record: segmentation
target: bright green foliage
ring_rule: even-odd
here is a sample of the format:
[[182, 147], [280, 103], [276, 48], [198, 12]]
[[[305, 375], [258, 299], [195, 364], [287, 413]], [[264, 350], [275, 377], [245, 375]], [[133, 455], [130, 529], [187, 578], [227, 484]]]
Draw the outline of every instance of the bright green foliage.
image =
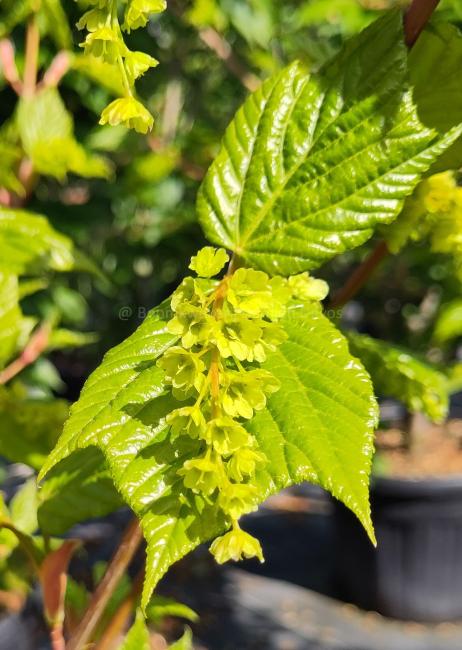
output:
[[16, 274], [29, 274], [41, 272], [47, 269], [62, 271], [69, 271], [74, 267], [75, 259], [73, 244], [69, 239], [52, 228], [44, 217], [21, 210], [16, 210], [0, 207], [0, 248], [1, 252], [0, 263], [0, 270]]
[[[411, 50], [409, 57], [410, 80], [414, 88], [414, 98], [417, 104], [419, 117], [425, 124], [442, 132], [460, 123], [460, 118], [462, 111], [462, 87], [460, 83], [460, 72], [462, 64], [462, 34], [459, 29], [452, 25], [441, 22], [434, 22], [427, 27]], [[458, 169], [462, 164], [462, 141], [460, 137], [436, 162], [432, 168], [433, 172], [451, 169]]]
[[427, 362], [420, 360], [408, 350], [367, 336], [349, 332], [348, 336], [352, 351], [361, 359], [372, 378], [375, 389], [378, 394], [394, 397], [405, 403], [412, 412], [422, 412], [430, 419], [436, 422], [441, 422], [446, 417], [448, 409], [448, 388], [445, 375]]
[[[356, 512], [372, 536], [366, 492], [376, 411], [370, 383], [360, 364], [349, 355], [345, 341], [312, 301], [286, 311], [293, 292], [288, 281], [278, 277], [271, 279], [260, 271], [240, 269], [218, 284], [212, 280], [187, 278], [171, 298], [172, 312], [166, 304], [150, 313], [144, 323], [128, 340], [107, 354], [102, 366], [90, 377], [56, 447], [45, 464], [42, 474], [78, 449], [94, 445], [100, 448], [121, 496], [139, 516], [148, 544], [147, 574], [142, 604], [147, 605], [154, 587], [169, 566], [201, 542], [219, 535], [231, 526], [235, 533], [217, 541], [213, 548], [220, 560], [253, 554], [262, 557], [259, 543], [240, 533], [237, 518], [252, 509], [269, 494], [295, 482], [312, 479], [329, 489]], [[242, 348], [218, 347], [223, 342], [239, 342], [239, 337], [224, 328], [231, 316], [257, 329]], [[312, 281], [307, 274], [294, 285], [304, 295]], [[263, 363], [260, 368], [255, 360], [256, 347]], [[182, 349], [179, 345], [179, 336], [186, 340]], [[282, 384], [287, 390], [274, 392]]]
[[30, 98], [22, 98], [19, 103], [17, 115], [17, 123], [22, 145], [26, 153], [32, 161], [35, 169], [40, 173], [53, 176], [60, 180], [65, 180], [67, 174], [71, 172], [83, 176], [107, 177], [110, 171], [107, 162], [100, 157], [89, 154], [75, 139], [72, 116], [66, 109], [58, 92], [55, 88], [46, 88]]
[[[87, 29], [87, 35], [82, 45], [86, 55], [98, 59], [112, 68], [120, 80], [124, 96], [116, 100], [104, 109], [100, 123], [113, 125], [122, 124], [128, 128], [132, 128], [145, 134], [153, 128], [153, 118], [147, 109], [134, 98], [135, 81], [150, 68], [156, 66], [158, 62], [151, 56], [143, 52], [130, 50], [124, 41], [123, 31], [128, 32], [146, 26], [150, 16], [160, 13], [166, 9], [166, 0], [129, 0], [121, 4], [118, 0], [90, 0], [88, 4], [92, 7], [83, 14], [77, 25], [79, 29]], [[119, 4], [124, 5], [124, 18], [122, 26], [119, 21]]]
[[25, 390], [19, 383], [10, 388], [0, 386], [0, 454], [12, 462], [18, 462], [25, 463], [36, 469], [40, 469], [45, 459], [50, 452], [62, 430], [63, 425], [68, 415], [68, 402], [56, 399], [51, 401], [29, 398]]
[[298, 64], [293, 64], [269, 80], [245, 102], [228, 129], [220, 152], [203, 182], [198, 199], [199, 216], [208, 239], [233, 251], [251, 265], [272, 274], [288, 275], [317, 267], [337, 254], [364, 243], [378, 224], [391, 223], [400, 212], [404, 201], [433, 162], [457, 137], [459, 129], [443, 136], [423, 126], [417, 117], [411, 96], [407, 89], [406, 50], [402, 37], [401, 14], [392, 12], [376, 22], [348, 44], [337, 58], [317, 75], [310, 75]]
[[456, 299], [442, 306], [435, 326], [434, 335], [435, 340], [443, 343], [462, 336], [462, 299]]
[[151, 647], [150, 642], [150, 636], [142, 611], [137, 609], [135, 621], [129, 631], [120, 649], [121, 650], [150, 650]]
[[307, 480], [322, 486], [347, 505], [360, 519], [370, 536], [374, 540], [368, 498], [368, 480], [373, 452], [373, 432], [377, 423], [378, 411], [370, 379], [360, 362], [350, 354], [346, 340], [330, 321], [323, 315], [317, 303], [294, 304], [281, 323], [289, 337], [261, 366], [274, 375], [284, 388], [269, 398], [267, 408], [249, 422], [248, 427], [257, 438], [261, 450], [267, 457], [268, 463], [257, 476], [264, 497], [292, 484]]
[[429, 238], [431, 252], [449, 254], [452, 258], [458, 274], [462, 279], [462, 188], [458, 186], [453, 173], [449, 172], [444, 172], [432, 176], [420, 183], [412, 196], [406, 201], [404, 210], [396, 222], [384, 230], [385, 236], [389, 247], [392, 252], [397, 252], [409, 241], [420, 241]]

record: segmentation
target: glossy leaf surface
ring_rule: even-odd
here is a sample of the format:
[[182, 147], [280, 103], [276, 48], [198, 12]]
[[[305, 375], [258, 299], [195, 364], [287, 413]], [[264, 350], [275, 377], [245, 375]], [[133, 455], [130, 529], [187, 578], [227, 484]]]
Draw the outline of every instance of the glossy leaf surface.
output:
[[268, 81], [246, 101], [227, 130], [220, 153], [210, 168], [199, 193], [198, 210], [200, 220], [208, 239], [233, 251], [248, 264], [272, 274], [287, 275], [318, 267], [331, 258], [367, 241], [377, 225], [391, 223], [399, 213], [404, 201], [433, 162], [457, 137], [458, 131], [442, 137], [419, 122], [407, 84], [407, 55], [402, 36], [401, 14], [393, 11], [376, 22], [347, 44], [338, 57], [317, 75], [310, 75], [298, 64], [293, 64]]
[[[152, 311], [140, 328], [125, 342], [107, 354], [103, 363], [89, 379], [57, 446], [44, 466], [44, 473], [76, 450], [94, 445], [102, 451], [116, 486], [123, 498], [139, 517], [148, 543], [147, 573], [142, 604], [147, 606], [154, 587], [170, 565], [201, 543], [218, 535], [225, 527], [223, 516], [217, 507], [206, 502], [202, 496], [187, 496], [177, 472], [190, 455], [195, 441], [182, 438], [171, 445], [165, 418], [179, 403], [165, 393], [162, 371], [156, 366], [156, 359], [177, 340], [165, 328], [166, 309]], [[355, 511], [373, 538], [367, 497], [368, 477], [372, 452], [372, 432], [376, 419], [376, 406], [369, 380], [363, 368], [349, 353], [345, 340], [316, 306], [308, 305], [291, 311], [282, 322], [290, 339], [276, 353], [271, 354], [265, 365], [288, 389], [272, 397], [266, 410], [249, 422], [270, 462], [266, 471], [258, 475], [259, 500], [287, 485], [309, 479], [323, 485]]]

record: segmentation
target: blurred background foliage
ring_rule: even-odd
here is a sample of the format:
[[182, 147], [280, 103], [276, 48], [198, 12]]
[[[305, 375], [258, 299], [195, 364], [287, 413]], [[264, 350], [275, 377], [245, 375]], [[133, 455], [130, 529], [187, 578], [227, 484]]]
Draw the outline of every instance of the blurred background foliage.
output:
[[[45, 67], [62, 47], [72, 47], [72, 65], [60, 85], [61, 97], [74, 118], [76, 139], [90, 151], [108, 160], [109, 178], [86, 179], [70, 173], [61, 179], [48, 175], [41, 175], [26, 207], [48, 217], [56, 229], [70, 237], [101, 269], [105, 277], [94, 277], [85, 274], [59, 275], [49, 287], [25, 299], [23, 311], [46, 314], [52, 308], [60, 311], [62, 326], [100, 334], [98, 341], [77, 351], [54, 352], [54, 365], [43, 359], [27, 371], [37, 383], [73, 400], [90, 370], [98, 364], [104, 351], [133, 331], [148, 310], [167, 295], [185, 273], [189, 258], [204, 242], [195, 218], [195, 194], [201, 179], [215, 155], [226, 126], [248, 92], [261, 80], [296, 57], [315, 70], [351, 36], [377, 17], [380, 11], [403, 3], [385, 0], [169, 0], [167, 12], [153, 18], [147, 29], [135, 31], [126, 38], [130, 47], [153, 55], [161, 64], [141, 79], [138, 93], [157, 119], [152, 134], [144, 136], [120, 127], [98, 126], [99, 113], [119, 91], [117, 83], [103, 66], [90, 65], [77, 46], [83, 35], [74, 27], [85, 7], [85, 1], [65, 0], [63, 5], [69, 18], [69, 29], [57, 35], [44, 28], [39, 61]], [[457, 353], [457, 337], [435, 337], [435, 324], [441, 305], [451, 304], [460, 294], [461, 287], [448, 256], [429, 253], [427, 242], [412, 245], [385, 261], [359, 296], [345, 308], [343, 319], [358, 329], [426, 353], [431, 361], [453, 360]], [[322, 271], [334, 293], [355, 266], [373, 246], [373, 242], [336, 260]], [[0, 130], [5, 134], [17, 98], [0, 73]], [[436, 15], [462, 26], [462, 6], [459, 0], [443, 0]], [[24, 28], [20, 23], [12, 32], [19, 68], [23, 61]], [[452, 311], [446, 308], [446, 331], [454, 331]], [[0, 33], [9, 31], [5, 24], [0, 7]], [[451, 308], [460, 321], [460, 309]]]

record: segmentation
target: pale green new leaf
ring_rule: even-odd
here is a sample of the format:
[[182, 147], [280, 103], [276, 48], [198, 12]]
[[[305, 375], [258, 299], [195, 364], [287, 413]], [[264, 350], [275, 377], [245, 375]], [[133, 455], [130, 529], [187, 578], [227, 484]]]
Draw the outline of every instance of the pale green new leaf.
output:
[[227, 130], [220, 153], [206, 175], [198, 196], [198, 215], [208, 239], [233, 251], [250, 265], [273, 274], [287, 275], [315, 268], [340, 253], [360, 245], [370, 238], [376, 226], [392, 222], [401, 210], [404, 201], [433, 162], [455, 139], [460, 131], [452, 131], [443, 137], [419, 122], [407, 83], [407, 54], [402, 35], [401, 13], [392, 11], [347, 44], [338, 57], [317, 75], [310, 75], [298, 64], [293, 64], [263, 84], [260, 89], [249, 97]]
[[[200, 496], [187, 496], [177, 472], [194, 451], [196, 442], [185, 437], [170, 446], [165, 416], [178, 404], [163, 388], [163, 374], [155, 362], [177, 340], [165, 328], [169, 313], [164, 306], [149, 314], [146, 320], [130, 338], [107, 354], [102, 364], [89, 379], [78, 402], [74, 405], [62, 436], [43, 468], [42, 476], [60, 461], [79, 449], [95, 445], [101, 450], [116, 486], [125, 501], [139, 517], [147, 542], [147, 571], [142, 604], [147, 607], [154, 588], [168, 567], [202, 542], [218, 535], [226, 527], [222, 512], [213, 504], [209, 504]], [[277, 352], [269, 356], [266, 367], [279, 377], [287, 391], [271, 399], [267, 412], [259, 414], [250, 424], [270, 462], [268, 470], [260, 475], [260, 498], [295, 482], [306, 480], [317, 481], [354, 510], [373, 538], [368, 505], [368, 475], [373, 447], [372, 432], [376, 419], [376, 406], [369, 379], [360, 364], [351, 357], [343, 337], [321, 313], [319, 307], [308, 306], [292, 310], [283, 323], [290, 338]]]
[[53, 176], [60, 180], [64, 180], [69, 172], [84, 176], [107, 177], [111, 171], [106, 160], [100, 157], [91, 155], [75, 140], [72, 116], [66, 109], [62, 100], [56, 88], [46, 88], [30, 98], [22, 98], [19, 104], [17, 114], [17, 122], [22, 144], [26, 152], [31, 159], [36, 170], [41, 173]]
[[[462, 85], [460, 81], [460, 72], [462, 68], [462, 34], [457, 27], [443, 22], [435, 22], [427, 27], [411, 50], [409, 57], [410, 80], [414, 87], [414, 98], [416, 102], [419, 116], [426, 125], [443, 132], [460, 123], [462, 114]], [[433, 173], [450, 169], [458, 169], [462, 164], [462, 138], [459, 138], [436, 162], [432, 168]]]
[[151, 647], [150, 642], [150, 636], [142, 611], [137, 609], [135, 621], [129, 631], [120, 649], [121, 650], [150, 650]]
[[[16, 276], [0, 271], [0, 370], [14, 353], [20, 332], [20, 323], [22, 316], [19, 304], [18, 285], [18, 281]], [[0, 251], [1, 249], [1, 234], [0, 236]]]
[[349, 332], [348, 337], [353, 353], [361, 359], [372, 378], [375, 389], [378, 394], [395, 398], [405, 403], [412, 412], [422, 412], [430, 419], [436, 422], [443, 421], [447, 415], [448, 407], [448, 387], [445, 375], [429, 363], [419, 359], [411, 351], [365, 335]]
[[74, 265], [74, 255], [73, 244], [69, 239], [52, 228], [45, 217], [24, 211], [5, 208], [0, 208], [0, 272], [20, 274], [30, 274], [40, 272], [46, 269], [51, 269], [59, 271], [70, 271]]

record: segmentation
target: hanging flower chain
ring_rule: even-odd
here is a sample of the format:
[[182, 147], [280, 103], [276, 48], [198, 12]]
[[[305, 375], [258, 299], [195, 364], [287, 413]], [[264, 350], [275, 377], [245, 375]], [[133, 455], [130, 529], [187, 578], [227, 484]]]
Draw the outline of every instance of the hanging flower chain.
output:
[[175, 410], [167, 417], [172, 442], [181, 435], [200, 441], [199, 454], [185, 462], [179, 472], [187, 489], [217, 503], [231, 526], [231, 531], [215, 540], [210, 549], [219, 563], [244, 557], [256, 557], [263, 561], [262, 549], [258, 540], [241, 530], [238, 522], [241, 516], [256, 509], [258, 494], [254, 479], [256, 472], [268, 462], [266, 455], [260, 450], [257, 439], [243, 426], [256, 412], [265, 408], [268, 397], [280, 388], [279, 381], [269, 372], [258, 366], [286, 339], [286, 333], [277, 322], [286, 314], [288, 303], [293, 299], [322, 300], [327, 292], [327, 283], [312, 278], [306, 273], [287, 279], [280, 277], [271, 278], [264, 272], [243, 268], [228, 274], [219, 282], [210, 279], [218, 274], [229, 260], [226, 250], [206, 247], [193, 257], [190, 267], [199, 277], [187, 277], [172, 296], [171, 305], [174, 315], [168, 324], [169, 331], [180, 337], [181, 345], [170, 348], [157, 363], [165, 372], [165, 380], [175, 398], [189, 403]]
[[77, 27], [88, 31], [85, 41], [81, 45], [87, 54], [100, 59], [106, 63], [117, 67], [124, 90], [124, 96], [115, 100], [104, 109], [101, 116], [100, 124], [123, 125], [145, 134], [153, 128], [153, 117], [141, 102], [135, 99], [135, 81], [150, 68], [158, 64], [157, 60], [145, 52], [133, 51], [128, 48], [123, 37], [123, 31], [128, 32], [146, 25], [151, 15], [163, 12], [166, 7], [166, 0], [125, 0], [124, 20], [121, 26], [119, 20], [119, 0], [89, 0], [93, 8], [86, 12], [77, 23]]

